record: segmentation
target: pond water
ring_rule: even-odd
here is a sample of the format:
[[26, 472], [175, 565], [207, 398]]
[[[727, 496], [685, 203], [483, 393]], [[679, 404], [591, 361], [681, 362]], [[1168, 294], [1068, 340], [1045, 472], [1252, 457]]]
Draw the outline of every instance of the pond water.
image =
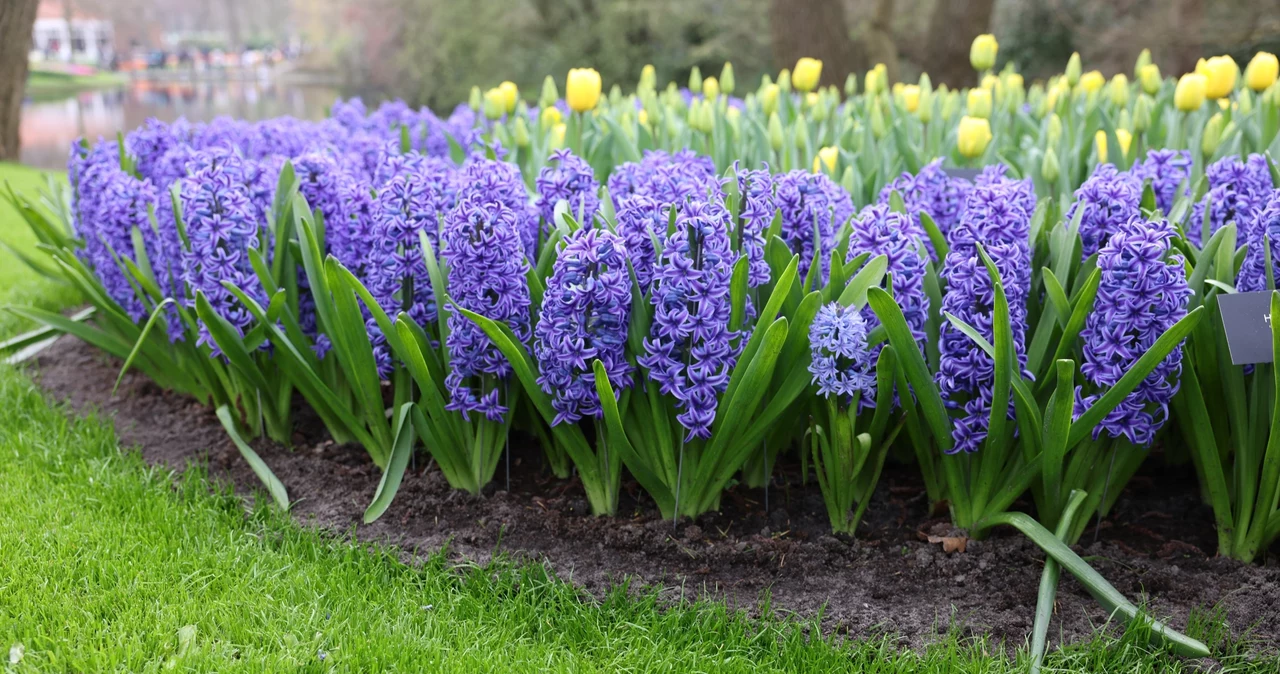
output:
[[123, 88], [77, 92], [67, 97], [53, 100], [28, 99], [24, 101], [21, 125], [21, 163], [44, 169], [65, 169], [70, 143], [78, 138], [114, 137], [118, 132], [132, 130], [151, 117], [170, 122], [182, 116], [191, 121], [206, 121], [224, 115], [250, 120], [286, 115], [311, 119], [321, 118], [340, 92], [333, 87], [254, 81], [222, 81], [218, 82], [135, 82]]

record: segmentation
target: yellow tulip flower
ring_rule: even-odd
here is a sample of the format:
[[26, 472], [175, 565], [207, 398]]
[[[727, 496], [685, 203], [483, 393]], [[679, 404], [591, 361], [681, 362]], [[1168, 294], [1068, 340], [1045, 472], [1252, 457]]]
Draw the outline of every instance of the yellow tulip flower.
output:
[[1245, 70], [1245, 84], [1255, 92], [1261, 92], [1275, 83], [1280, 72], [1280, 62], [1275, 54], [1264, 52], [1258, 52], [1250, 61]]
[[501, 93], [503, 97], [504, 109], [506, 113], [511, 113], [515, 111], [516, 105], [519, 99], [518, 87], [512, 81], [504, 81], [499, 85], [498, 89]]
[[1238, 66], [1230, 56], [1217, 56], [1206, 60], [1202, 59], [1197, 63], [1196, 72], [1205, 77], [1206, 82], [1205, 95], [1210, 99], [1218, 99], [1227, 96], [1234, 90], [1238, 74]]
[[839, 149], [834, 146], [828, 146], [820, 149], [814, 158], [813, 167], [813, 173], [821, 173], [824, 166], [827, 172], [834, 172], [839, 158]]
[[966, 111], [971, 116], [985, 119], [990, 117], [992, 108], [992, 94], [991, 90], [984, 88], [975, 88], [968, 91]]
[[1190, 73], [1182, 76], [1176, 86], [1174, 98], [1175, 105], [1179, 110], [1187, 112], [1197, 110], [1202, 106], [1206, 98], [1207, 80], [1204, 75], [1197, 73]]
[[817, 87], [820, 80], [823, 64], [821, 60], [805, 57], [799, 59], [791, 75], [791, 83], [797, 89], [803, 92], [810, 92]]
[[970, 158], [978, 157], [983, 154], [992, 139], [991, 127], [988, 120], [980, 117], [965, 116], [961, 120], [958, 127], [957, 140], [957, 148], [963, 156]]
[[566, 101], [570, 109], [576, 112], [583, 112], [594, 109], [600, 100], [602, 86], [600, 74], [594, 69], [589, 68], [575, 69], [570, 69], [566, 82]]
[[979, 72], [990, 70], [995, 65], [998, 52], [998, 43], [993, 34], [983, 34], [976, 37], [971, 44], [970, 57], [972, 67]]

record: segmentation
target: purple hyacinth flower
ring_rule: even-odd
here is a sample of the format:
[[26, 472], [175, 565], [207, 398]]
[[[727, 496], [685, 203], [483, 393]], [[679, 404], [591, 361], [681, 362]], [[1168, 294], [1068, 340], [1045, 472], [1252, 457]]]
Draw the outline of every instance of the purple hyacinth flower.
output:
[[717, 201], [695, 201], [685, 205], [678, 217], [674, 233], [667, 239], [650, 294], [654, 315], [649, 336], [644, 340], [645, 352], [638, 360], [662, 393], [674, 397], [681, 412], [676, 419], [688, 430], [687, 440], [710, 437], [719, 397], [726, 387], [737, 356], [735, 342], [738, 334], [729, 330], [730, 306], [730, 278], [736, 257], [731, 250], [728, 234], [729, 212]]
[[794, 170], [776, 177], [776, 203], [781, 213], [781, 237], [795, 253], [799, 254], [799, 271], [801, 278], [806, 277], [816, 254], [818, 259], [820, 285], [825, 283], [829, 273], [830, 253], [835, 246], [836, 231], [855, 214], [851, 198], [846, 191], [824, 174]]
[[1066, 217], [1069, 222], [1081, 211], [1079, 232], [1083, 243], [1082, 255], [1086, 258], [1095, 253], [1106, 244], [1109, 237], [1121, 225], [1141, 215], [1140, 206], [1142, 187], [1141, 181], [1131, 174], [1118, 172], [1113, 165], [1105, 163], [1096, 166], [1094, 172], [1075, 192], [1075, 200]]
[[[500, 201], [485, 201], [472, 197], [463, 200], [446, 218], [442, 244], [442, 256], [448, 268], [447, 277], [449, 295], [459, 306], [509, 326], [521, 343], [528, 343], [530, 336], [530, 297], [526, 277], [529, 267], [519, 235], [520, 215]], [[500, 421], [508, 410], [501, 400], [496, 380], [506, 379], [511, 373], [510, 363], [479, 327], [457, 311], [449, 314], [446, 344], [450, 352], [452, 369], [445, 378], [451, 399], [445, 408], [463, 413], [480, 412], [492, 421]]]
[[735, 163], [735, 169], [739, 199], [737, 234], [740, 252], [748, 258], [748, 286], [753, 288], [767, 284], [771, 277], [771, 270], [764, 256], [765, 241], [764, 235], [771, 224], [776, 212], [773, 178], [766, 165], [761, 170], [739, 169]]
[[[950, 234], [951, 249], [943, 265], [942, 277], [947, 286], [940, 311], [954, 315], [977, 330], [989, 342], [994, 342], [994, 285], [976, 247], [981, 243], [996, 266], [1008, 302], [1014, 347], [1020, 366], [1025, 366], [1026, 305], [1030, 287], [1029, 215], [1023, 210], [1016, 185], [998, 183], [975, 187], [968, 196], [964, 216]], [[994, 361], [981, 347], [949, 321], [943, 321], [939, 331], [940, 359], [936, 379], [947, 407], [961, 412], [953, 421], [954, 452], [975, 452], [986, 439], [990, 411], [994, 401]], [[1012, 408], [1012, 400], [997, 403]]]
[[[888, 262], [887, 273], [892, 280], [893, 295], [903, 312], [913, 336], [923, 349], [925, 337], [925, 325], [928, 319], [929, 300], [924, 288], [926, 266], [920, 250], [926, 236], [916, 219], [905, 214], [892, 211], [886, 205], [878, 204], [864, 208], [851, 222], [851, 230], [846, 263], [866, 252], [871, 258], [885, 254]], [[879, 320], [869, 306], [863, 309], [862, 316], [871, 328], [879, 324]], [[880, 351], [877, 347], [872, 355], [876, 357]]]
[[571, 234], [556, 260], [545, 292], [535, 333], [534, 351], [540, 374], [538, 382], [546, 393], [550, 394], [556, 415], [551, 424], [574, 423], [585, 416], [600, 417], [602, 410], [595, 385], [594, 360], [601, 360], [616, 396], [631, 385], [631, 366], [625, 353], [632, 297], [630, 277], [626, 267], [627, 253], [623, 239], [607, 230], [582, 228]]
[[1151, 149], [1144, 160], [1134, 165], [1129, 171], [1142, 182], [1150, 180], [1158, 208], [1165, 214], [1170, 212], [1177, 198], [1190, 194], [1190, 186], [1188, 182], [1192, 166], [1190, 150]]
[[531, 260], [536, 259], [540, 236], [538, 211], [530, 202], [528, 193], [518, 167], [505, 161], [484, 159], [483, 155], [474, 155], [464, 164], [459, 180], [461, 187], [458, 194], [458, 202], [471, 201], [482, 203], [489, 202], [501, 203], [515, 219], [517, 233], [520, 238], [525, 255]]
[[[1259, 154], [1252, 154], [1243, 162], [1237, 157], [1226, 157], [1205, 168], [1210, 189], [1203, 199], [1196, 203], [1186, 227], [1186, 238], [1198, 246], [1202, 246], [1209, 236], [1228, 223], [1234, 222], [1239, 230], [1245, 229], [1254, 217], [1265, 208], [1274, 187], [1266, 157]], [[1206, 230], [1206, 208], [1208, 213]]]
[[554, 151], [537, 177], [535, 184], [537, 195], [535, 205], [543, 222], [544, 236], [554, 229], [554, 212], [556, 203], [562, 200], [567, 202], [569, 213], [582, 227], [590, 227], [600, 203], [598, 196], [599, 184], [590, 165], [585, 160], [566, 149]]
[[1243, 236], [1248, 248], [1237, 279], [1237, 289], [1242, 293], [1269, 290], [1266, 265], [1266, 256], [1269, 251], [1272, 266], [1271, 275], [1272, 281], [1280, 279], [1280, 248], [1280, 190], [1274, 190], [1266, 207], [1252, 219], [1244, 231]]
[[[904, 172], [880, 190], [879, 203], [888, 205], [892, 192], [897, 191], [901, 196], [909, 214], [916, 218], [921, 211], [928, 213], [937, 225], [941, 233], [946, 235], [959, 219], [967, 192], [972, 186], [968, 180], [950, 177], [942, 167], [942, 159], [935, 159], [923, 167], [914, 175]], [[933, 254], [930, 241], [925, 241]]]
[[[1146, 222], [1138, 218], [1120, 226], [1100, 252], [1097, 265], [1102, 274], [1094, 309], [1089, 315], [1081, 335], [1084, 345], [1084, 359], [1080, 372], [1100, 393], [1084, 396], [1081, 387], [1077, 388], [1076, 417], [1095, 404], [1105, 390], [1115, 385], [1168, 328], [1186, 315], [1191, 292], [1188, 286], [1182, 257], [1168, 254], [1175, 230], [1167, 221]], [[1148, 445], [1168, 417], [1168, 405], [1178, 389], [1178, 376], [1181, 370], [1182, 347], [1178, 346], [1093, 430], [1095, 440], [1104, 432], [1115, 438], [1123, 437], [1135, 445]]]
[[869, 402], [872, 406], [875, 384], [872, 359], [867, 342], [868, 326], [862, 315], [857, 311], [833, 302], [824, 306], [819, 310], [810, 327], [811, 364], [808, 368], [819, 395], [829, 398], [835, 396], [846, 406], [854, 396], [859, 396], [859, 402]]

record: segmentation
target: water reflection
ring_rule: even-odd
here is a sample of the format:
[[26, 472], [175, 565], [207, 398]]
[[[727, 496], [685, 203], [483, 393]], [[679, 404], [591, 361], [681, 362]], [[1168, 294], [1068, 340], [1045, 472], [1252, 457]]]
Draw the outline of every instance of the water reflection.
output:
[[168, 122], [183, 117], [191, 121], [205, 121], [223, 115], [252, 120], [284, 115], [313, 119], [322, 117], [339, 92], [331, 87], [275, 83], [223, 81], [191, 83], [158, 83], [136, 82], [125, 88], [82, 92], [57, 100], [28, 100], [24, 102], [21, 126], [22, 163], [40, 168], [61, 169], [65, 167], [69, 144], [78, 137], [110, 137], [138, 126], [151, 116]]

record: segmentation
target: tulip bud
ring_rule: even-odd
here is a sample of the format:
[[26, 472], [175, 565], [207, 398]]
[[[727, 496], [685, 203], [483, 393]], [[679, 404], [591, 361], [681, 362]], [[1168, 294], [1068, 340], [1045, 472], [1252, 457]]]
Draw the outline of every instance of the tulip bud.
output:
[[807, 57], [803, 57], [798, 60], [791, 76], [792, 83], [797, 90], [804, 92], [812, 91], [817, 87], [820, 80], [823, 63], [819, 60]]
[[1153, 63], [1149, 63], [1141, 68], [1138, 74], [1138, 77], [1142, 88], [1145, 93], [1154, 96], [1159, 90], [1162, 83], [1162, 79], [1158, 65]]
[[1141, 79], [1143, 69], [1147, 66], [1153, 63], [1150, 50], [1146, 48], [1142, 49], [1135, 62], [1134, 73], [1135, 79]]
[[1105, 130], [1098, 130], [1095, 135], [1095, 141], [1097, 156], [1098, 163], [1106, 163], [1108, 159], [1108, 145], [1107, 136]]
[[950, 120], [957, 112], [960, 104], [958, 92], [950, 91], [945, 93], [942, 105], [941, 116], [944, 120]]
[[1130, 92], [1128, 79], [1126, 75], [1122, 73], [1117, 73], [1110, 82], [1109, 87], [1109, 93], [1112, 103], [1117, 107], [1123, 107], [1127, 106]]
[[1280, 72], [1280, 62], [1275, 54], [1264, 52], [1257, 52], [1246, 67], [1244, 78], [1246, 85], [1255, 92], [1261, 92], [1275, 83]]
[[901, 97], [901, 103], [906, 110], [913, 113], [918, 111], [921, 98], [921, 87], [917, 85], [906, 85], [902, 88]]
[[1174, 97], [1175, 105], [1179, 110], [1188, 112], [1197, 110], [1203, 105], [1206, 98], [1207, 81], [1205, 76], [1198, 73], [1190, 73], [1184, 75], [1180, 78], [1176, 87]]
[[1052, 183], [1056, 182], [1060, 174], [1060, 167], [1058, 158], [1054, 149], [1050, 146], [1044, 154], [1041, 165], [1041, 176], [1047, 182]]
[[561, 123], [554, 126], [551, 131], [550, 138], [550, 146], [554, 149], [559, 149], [564, 147], [565, 143], [565, 137], [567, 128], [565, 124]]
[[1149, 128], [1154, 100], [1149, 96], [1145, 94], [1140, 94], [1136, 100], [1133, 108], [1132, 123], [1132, 127], [1135, 132], [1142, 132]]
[[479, 87], [474, 85], [471, 89], [468, 104], [472, 110], [478, 112], [482, 109], [483, 103], [483, 96]]
[[846, 78], [844, 89], [845, 96], [850, 98], [856, 95], [858, 90], [858, 81], [857, 76], [853, 73], [849, 73]]
[[525, 116], [515, 116], [514, 119], [512, 133], [515, 144], [519, 147], [523, 148], [528, 146], [530, 141], [529, 132]]
[[1132, 119], [1130, 111], [1127, 109], [1121, 109], [1117, 119], [1116, 126], [1117, 128], [1132, 129]]
[[924, 123], [930, 122], [932, 118], [934, 96], [932, 92], [925, 89], [921, 88], [919, 96], [919, 101], [915, 111], [916, 116]]
[[1062, 133], [1062, 124], [1061, 119], [1056, 113], [1052, 113], [1048, 117], [1046, 124], [1046, 141], [1051, 146], [1055, 146], [1059, 143]]
[[965, 116], [960, 121], [957, 134], [957, 147], [961, 154], [968, 158], [974, 158], [983, 154], [992, 138], [990, 126], [988, 119], [969, 116]]
[[540, 128], [544, 132], [548, 131], [556, 125], [562, 123], [562, 114], [558, 108], [551, 106], [542, 109], [539, 120]]
[[519, 100], [519, 95], [517, 86], [512, 81], [504, 81], [498, 87], [504, 98], [504, 112], [511, 113], [515, 111], [516, 105]]
[[656, 90], [656, 70], [652, 64], [647, 64], [642, 69], [639, 82], [637, 86], [637, 91], [652, 90]]
[[1100, 90], [1106, 81], [1104, 76], [1098, 70], [1092, 70], [1080, 76], [1078, 80], [1079, 89], [1086, 93], [1093, 93]]
[[576, 112], [583, 112], [594, 109], [599, 101], [601, 93], [601, 79], [599, 74], [595, 69], [586, 68], [584, 69], [571, 69], [566, 79], [566, 101], [570, 109]]
[[771, 148], [776, 152], [780, 152], [784, 144], [784, 134], [781, 120], [777, 113], [774, 112], [770, 114], [768, 125], [768, 135]]
[[1219, 99], [1227, 96], [1234, 90], [1238, 74], [1238, 66], [1231, 57], [1223, 55], [1200, 60], [1197, 64], [1196, 73], [1204, 76], [1206, 81], [1205, 96], [1210, 99]]
[[887, 88], [887, 69], [885, 65], [880, 63], [866, 73], [864, 88], [868, 95], [873, 96], [877, 95], [882, 92]]
[[695, 65], [691, 68], [688, 84], [688, 89], [692, 92], [698, 92], [702, 90], [703, 78], [699, 66]]
[[980, 88], [969, 89], [967, 100], [966, 110], [968, 115], [975, 117], [986, 119], [990, 117], [992, 109], [992, 95], [990, 89]]
[[977, 71], [982, 72], [992, 69], [995, 65], [998, 51], [998, 44], [993, 34], [983, 34], [976, 37], [971, 44], [970, 57], [972, 67]]
[[726, 62], [722, 69], [719, 81], [720, 88], [723, 93], [727, 95], [732, 95], [736, 86], [733, 67], [730, 62]]
[[983, 77], [980, 84], [982, 88], [990, 91], [994, 104], [998, 106], [1003, 104], [1005, 99], [1003, 83], [1000, 78], [992, 74], [988, 74]]
[[720, 84], [716, 77], [710, 76], [703, 80], [702, 93], [705, 99], [709, 101], [714, 101], [719, 98], [720, 90]]
[[1224, 128], [1224, 120], [1221, 113], [1215, 113], [1208, 121], [1204, 128], [1201, 139], [1201, 145], [1202, 153], [1207, 157], [1211, 157], [1217, 150], [1222, 140]]
[[877, 139], [884, 138], [888, 131], [888, 126], [880, 104], [873, 104], [870, 113], [870, 128]]
[[809, 112], [810, 117], [815, 121], [822, 122], [826, 120], [827, 116], [827, 107], [823, 102], [822, 97], [815, 93], [806, 94], [806, 108]]
[[839, 157], [839, 148], [832, 146], [828, 146], [820, 149], [814, 158], [813, 165], [813, 173], [819, 173], [824, 171], [831, 174], [835, 171]]
[[1078, 52], [1074, 52], [1069, 59], [1064, 73], [1069, 86], [1074, 88], [1080, 80], [1082, 71], [1081, 60]]
[[483, 107], [484, 113], [487, 118], [491, 120], [495, 120], [499, 119], [505, 114], [506, 104], [506, 96], [501, 89], [496, 87], [489, 90], [484, 94]]
[[840, 185], [850, 194], [855, 193], [855, 176], [852, 166], [846, 166], [840, 181]]
[[802, 155], [808, 151], [810, 144], [809, 128], [805, 118], [801, 116], [797, 116], [793, 128], [793, 136], [796, 147]]
[[782, 92], [789, 94], [792, 88], [792, 80], [790, 71], [788, 69], [784, 69], [778, 73], [777, 84]]
[[1252, 112], [1253, 102], [1253, 96], [1249, 89], [1244, 89], [1238, 94], [1236, 104], [1240, 115], [1248, 115]]
[[762, 88], [760, 96], [762, 111], [767, 115], [771, 115], [776, 111], [778, 102], [779, 92], [779, 86], [775, 84], [770, 84]]
[[559, 93], [554, 78], [549, 75], [545, 77], [539, 99], [539, 106], [545, 108], [553, 105], [559, 100]]

